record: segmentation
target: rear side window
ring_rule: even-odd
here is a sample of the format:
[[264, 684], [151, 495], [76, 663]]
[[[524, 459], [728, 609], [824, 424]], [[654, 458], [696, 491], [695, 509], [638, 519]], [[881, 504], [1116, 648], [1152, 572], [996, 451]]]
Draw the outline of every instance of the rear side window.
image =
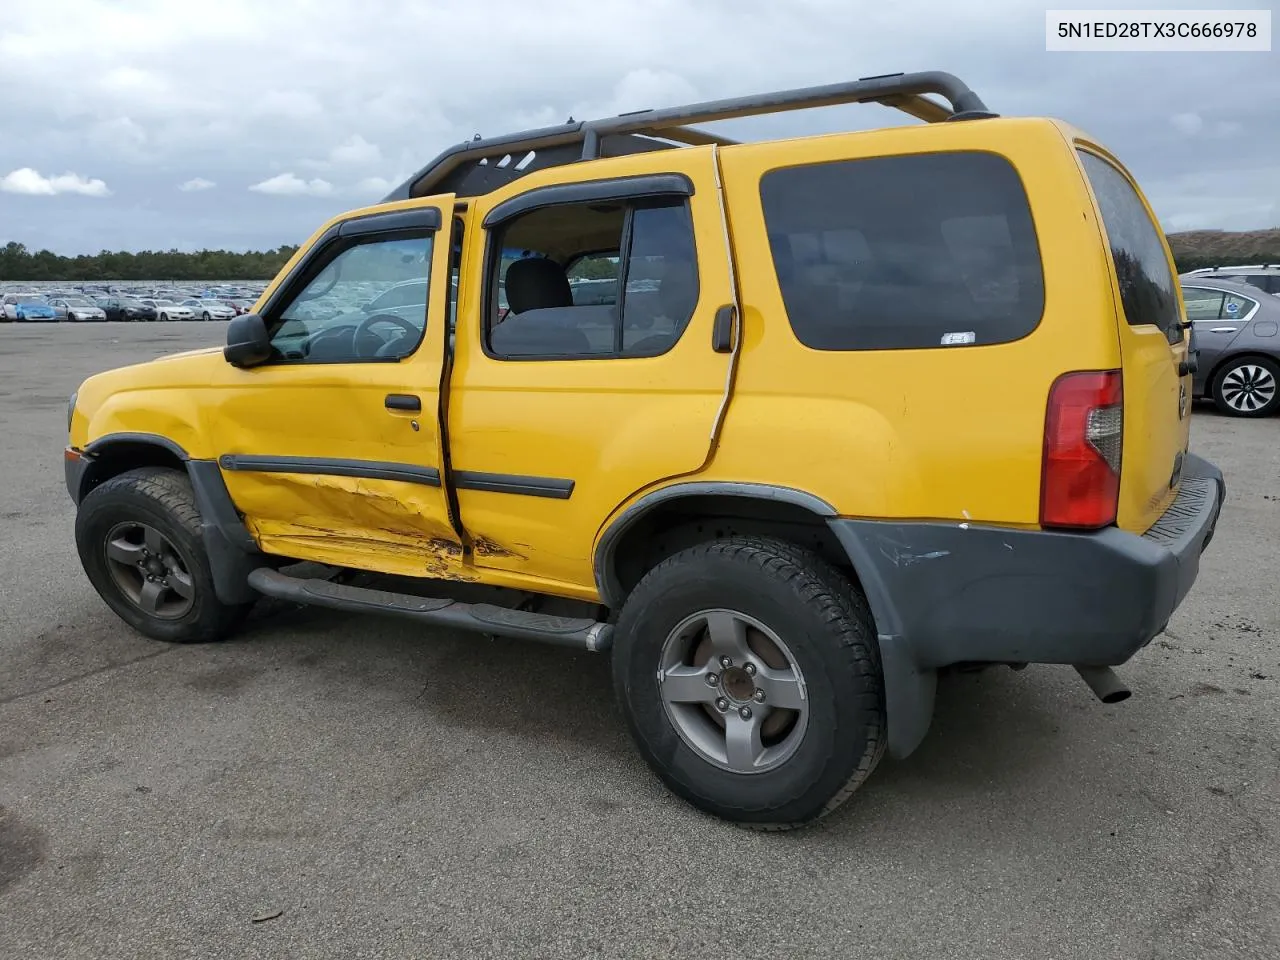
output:
[[1170, 343], [1179, 343], [1182, 337], [1175, 282], [1160, 233], [1152, 222], [1140, 198], [1127, 179], [1110, 163], [1091, 153], [1080, 151], [1081, 159], [1097, 200], [1116, 271], [1126, 320], [1132, 326], [1151, 324], [1163, 331]]
[[996, 155], [977, 151], [860, 159], [771, 170], [761, 180], [761, 200], [775, 268], [788, 317], [798, 339], [809, 348], [840, 351], [923, 348], [1004, 343], [1026, 336], [1038, 325], [1044, 308], [1043, 276], [1038, 245], [1025, 191], [1011, 163]]

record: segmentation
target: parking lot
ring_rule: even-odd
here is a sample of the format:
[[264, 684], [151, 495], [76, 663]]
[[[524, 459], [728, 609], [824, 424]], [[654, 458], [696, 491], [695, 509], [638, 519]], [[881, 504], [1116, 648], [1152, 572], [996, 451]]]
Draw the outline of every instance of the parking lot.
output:
[[1193, 424], [1193, 448], [1225, 470], [1230, 496], [1195, 589], [1163, 635], [1121, 671], [1135, 695], [1120, 706], [1101, 706], [1069, 668], [1000, 669], [945, 680], [928, 740], [908, 761], [886, 761], [861, 792], [820, 826], [795, 833], [754, 834], [702, 816], [664, 792], [629, 743], [600, 656], [465, 635], [425, 633], [410, 624], [263, 604], [246, 632], [221, 646], [166, 647], [135, 636], [95, 595], [78, 565], [61, 465], [68, 395], [90, 372], [220, 340], [223, 324], [0, 326], [0, 816], [0, 957], [879, 957], [1067, 958], [1277, 957], [1280, 948], [1280, 420], [1229, 420], [1202, 406]]

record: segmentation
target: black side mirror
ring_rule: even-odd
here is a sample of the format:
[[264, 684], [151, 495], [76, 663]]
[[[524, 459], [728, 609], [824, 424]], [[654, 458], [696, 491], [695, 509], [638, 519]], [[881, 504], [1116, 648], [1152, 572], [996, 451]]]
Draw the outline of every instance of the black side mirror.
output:
[[252, 313], [245, 313], [231, 320], [228, 325], [224, 357], [230, 364], [239, 368], [247, 368], [259, 365], [267, 361], [271, 355], [270, 339], [262, 316]]

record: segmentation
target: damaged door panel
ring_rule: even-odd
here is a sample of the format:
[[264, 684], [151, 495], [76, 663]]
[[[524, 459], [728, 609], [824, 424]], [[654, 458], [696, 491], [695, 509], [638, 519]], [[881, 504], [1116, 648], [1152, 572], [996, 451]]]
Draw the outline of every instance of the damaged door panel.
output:
[[444, 465], [438, 414], [441, 376], [450, 305], [450, 246], [446, 233], [452, 217], [452, 196], [410, 201], [382, 214], [357, 213], [331, 225], [268, 297], [261, 311], [271, 336], [272, 354], [268, 363], [238, 372], [235, 383], [206, 409], [206, 422], [228, 490], [252, 534], [266, 553], [405, 576], [462, 578], [462, 547], [441, 482]]

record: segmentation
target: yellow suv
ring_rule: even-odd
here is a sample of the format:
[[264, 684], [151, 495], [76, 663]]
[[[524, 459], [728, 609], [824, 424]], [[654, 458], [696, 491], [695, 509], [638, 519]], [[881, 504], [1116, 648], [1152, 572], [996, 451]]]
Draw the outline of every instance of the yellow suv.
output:
[[[925, 72], [644, 112], [465, 143], [447, 151], [378, 204], [335, 218], [317, 231], [227, 335], [227, 344], [93, 376], [72, 397], [66, 467], [83, 567], [105, 601], [137, 631], [165, 641], [224, 637], [258, 595], [611, 653], [618, 696], [640, 751], [672, 790], [704, 810], [741, 823], [775, 827], [805, 823], [833, 809], [867, 777], [885, 752], [904, 757], [926, 736], [941, 668], [1030, 662], [1074, 665], [1104, 701], [1129, 695], [1113, 671], [1160, 632], [1193, 583], [1225, 495], [1220, 471], [1187, 450], [1193, 356], [1172, 258], [1147, 204], [1121, 163], [1083, 133], [1054, 119], [998, 118], [955, 76]], [[853, 102], [887, 104], [925, 124], [740, 144], [689, 124]]]

